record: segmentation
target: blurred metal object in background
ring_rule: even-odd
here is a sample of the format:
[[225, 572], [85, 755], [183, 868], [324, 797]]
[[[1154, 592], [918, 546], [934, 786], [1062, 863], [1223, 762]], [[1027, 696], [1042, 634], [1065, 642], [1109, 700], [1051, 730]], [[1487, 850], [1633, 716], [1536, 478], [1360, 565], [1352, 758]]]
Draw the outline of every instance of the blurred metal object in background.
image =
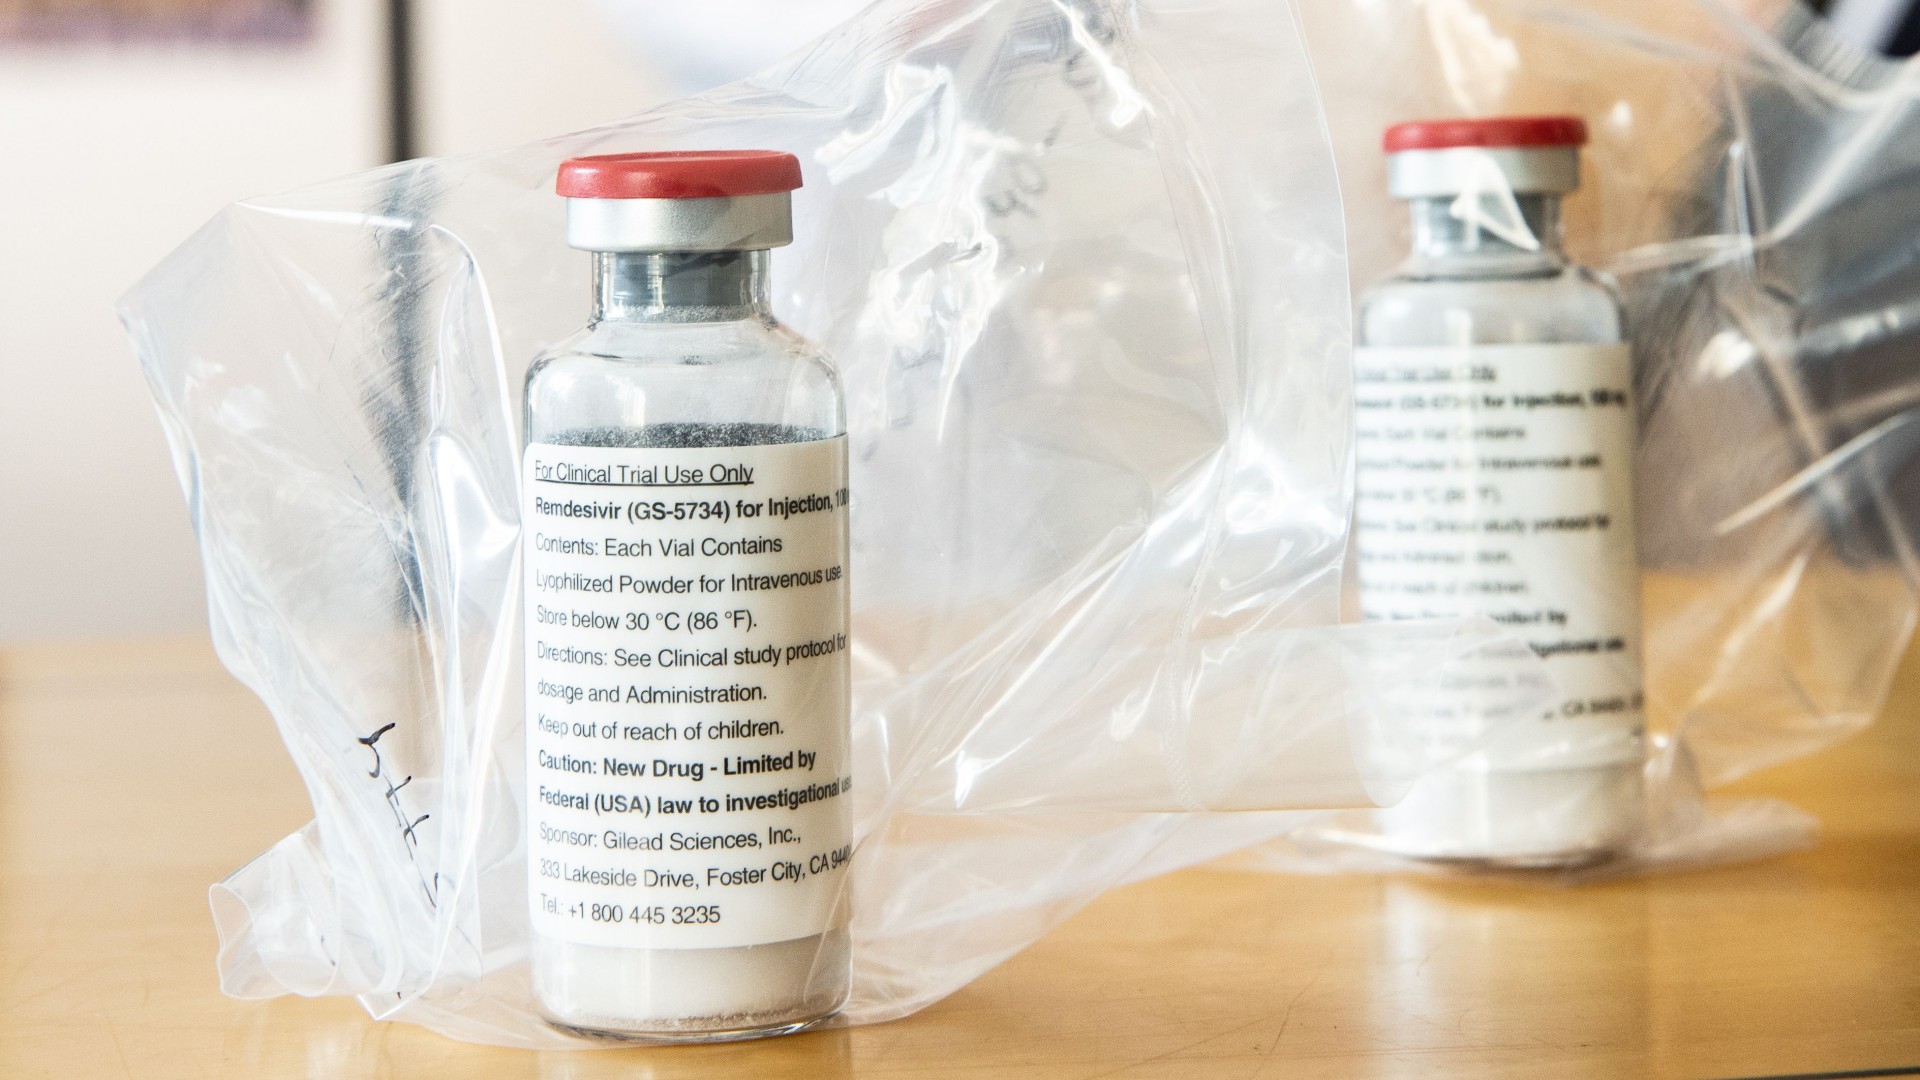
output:
[[1920, 4], [1912, 0], [1820, 0], [1811, 6], [1827, 18], [1835, 37], [1857, 48], [1891, 57], [1909, 57], [1920, 51]]
[[86, 41], [117, 40], [181, 40], [244, 44], [303, 44], [312, 40], [316, 0], [63, 0], [0, 0], [0, 41], [58, 44]]
[[[1741, 178], [1719, 184], [1705, 179], [1687, 232], [1751, 238], [1745, 250], [1685, 271], [1692, 287], [1629, 288], [1629, 297], [1653, 302], [1633, 313], [1642, 340], [1665, 342], [1644, 359], [1717, 364], [1717, 377], [1749, 386], [1746, 420], [1723, 412], [1711, 437], [1742, 443], [1740, 476], [1661, 476], [1655, 450], [1642, 506], [1672, 506], [1675, 513], [1649, 515], [1642, 548], [1655, 565], [1685, 565], [1703, 558], [1702, 536], [1736, 531], [1741, 523], [1720, 512], [1752, 504], [1774, 483], [1815, 488], [1827, 509], [1832, 542], [1851, 561], [1884, 561], [1906, 546], [1895, 535], [1920, 532], [1920, 469], [1911, 461], [1909, 427], [1920, 422], [1920, 67], [1882, 54], [1920, 46], [1920, 6], [1909, 0], [1841, 0], [1824, 17], [1808, 7], [1792, 5], [1774, 28], [1781, 63], [1801, 66], [1799, 79], [1737, 75], [1736, 107], [1714, 145], [1726, 145], [1730, 159], [1701, 163], [1706, 172]], [[1892, 455], [1873, 491], [1802, 473], [1830, 455]], [[1641, 377], [1648, 394], [1681, 393], [1690, 373], [1659, 365]], [[1897, 511], [1885, 514], [1886, 529], [1865, 528], [1859, 509], [1869, 501]], [[1664, 496], [1667, 488], [1718, 491], [1714, 498], [1682, 506]], [[1789, 444], [1770, 444], [1754, 434], [1783, 428], [1794, 435]], [[1710, 437], [1692, 430], [1671, 435], [1681, 441]]]

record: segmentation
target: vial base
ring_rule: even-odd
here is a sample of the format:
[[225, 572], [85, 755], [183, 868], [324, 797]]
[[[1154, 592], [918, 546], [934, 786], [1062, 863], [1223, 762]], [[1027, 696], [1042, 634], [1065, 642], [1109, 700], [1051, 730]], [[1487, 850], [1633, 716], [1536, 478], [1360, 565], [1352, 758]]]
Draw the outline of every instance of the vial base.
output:
[[837, 1006], [833, 1011], [811, 1019], [783, 1023], [725, 1029], [666, 1030], [641, 1032], [577, 1026], [549, 1017], [547, 1022], [555, 1029], [572, 1036], [625, 1045], [697, 1045], [749, 1041], [802, 1033], [820, 1026], [837, 1014]]
[[1404, 801], [1377, 813], [1381, 830], [1369, 846], [1406, 858], [1490, 869], [1568, 869], [1597, 864], [1617, 857], [1631, 845], [1642, 823], [1641, 767], [1637, 760], [1579, 768], [1544, 770], [1441, 769], [1420, 778]]
[[738, 1041], [790, 1034], [816, 1027], [836, 1014], [845, 1003], [850, 983], [850, 938], [844, 927], [813, 937], [753, 946], [705, 949], [646, 949], [588, 945], [537, 937], [533, 949], [534, 993], [552, 1027], [576, 1036], [630, 1043], [705, 1043]]

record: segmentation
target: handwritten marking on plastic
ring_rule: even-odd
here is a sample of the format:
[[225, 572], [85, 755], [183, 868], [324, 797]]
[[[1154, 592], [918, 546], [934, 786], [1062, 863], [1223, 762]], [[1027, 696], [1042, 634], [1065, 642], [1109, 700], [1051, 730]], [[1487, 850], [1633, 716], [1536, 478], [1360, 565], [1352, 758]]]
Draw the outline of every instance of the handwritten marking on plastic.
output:
[[414, 781], [411, 773], [396, 784], [378, 747], [381, 738], [395, 729], [398, 724], [391, 722], [356, 740], [373, 754], [374, 768], [368, 772], [369, 778], [385, 782], [384, 800], [393, 816], [425, 897], [431, 906], [438, 907], [440, 876], [437, 871], [429, 875], [415, 856], [419, 846], [419, 827], [431, 818], [431, 814], [423, 813], [415, 817], [404, 806], [401, 791]]

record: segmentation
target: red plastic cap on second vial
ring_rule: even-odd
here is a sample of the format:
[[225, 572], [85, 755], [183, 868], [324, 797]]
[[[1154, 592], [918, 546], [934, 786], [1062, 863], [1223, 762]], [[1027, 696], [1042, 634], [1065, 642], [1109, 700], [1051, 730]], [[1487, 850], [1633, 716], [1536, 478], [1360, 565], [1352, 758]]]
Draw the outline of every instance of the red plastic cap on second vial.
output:
[[1386, 128], [1381, 144], [1388, 155], [1389, 191], [1396, 198], [1450, 197], [1470, 193], [1485, 195], [1566, 194], [1579, 187], [1579, 154], [1589, 135], [1585, 121], [1575, 116], [1553, 115], [1414, 120]]
[[1588, 129], [1583, 119], [1574, 116], [1549, 115], [1415, 120], [1394, 125], [1385, 130], [1381, 146], [1386, 153], [1462, 148], [1512, 149], [1584, 146], [1588, 140]]
[[579, 199], [679, 199], [726, 198], [791, 192], [803, 186], [799, 162], [793, 154], [767, 150], [705, 150], [631, 153], [570, 158], [560, 166], [556, 187], [558, 195]]

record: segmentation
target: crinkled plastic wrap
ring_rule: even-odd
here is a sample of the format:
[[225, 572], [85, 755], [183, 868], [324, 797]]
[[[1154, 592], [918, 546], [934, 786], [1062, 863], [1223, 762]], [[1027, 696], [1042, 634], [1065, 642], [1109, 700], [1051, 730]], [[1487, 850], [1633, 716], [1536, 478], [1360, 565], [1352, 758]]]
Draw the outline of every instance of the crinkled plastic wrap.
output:
[[[851, 880], [856, 983], [845, 1021], [897, 1018], [940, 998], [1013, 954], [1107, 887], [1283, 834], [1303, 809], [1390, 802], [1435, 756], [1398, 727], [1405, 670], [1439, 670], [1513, 646], [1493, 625], [1338, 626], [1348, 509], [1349, 315], [1337, 182], [1292, 13], [1268, 0], [960, 0], [878, 5], [777, 71], [624, 123], [501, 153], [403, 164], [226, 210], [153, 272], [121, 308], [159, 404], [204, 548], [214, 635], [225, 663], [267, 703], [310, 792], [316, 819], [214, 888], [223, 988], [239, 996], [355, 994], [376, 1017], [409, 1020], [464, 1039], [530, 1047], [578, 1044], [542, 1021], [528, 989], [517, 504], [519, 383], [530, 358], [586, 321], [586, 256], [565, 248], [555, 166], [574, 154], [670, 148], [759, 147], [794, 151], [803, 163], [796, 246], [774, 254], [774, 309], [836, 358], [846, 386], [851, 441], [857, 851]], [[1519, 680], [1513, 714], [1536, 709], [1544, 690]]]
[[[1574, 873], [1600, 875], [1752, 857], [1812, 842], [1815, 822], [1779, 801], [1709, 797], [1709, 790], [1856, 733], [1879, 709], [1914, 622], [1916, 577], [1911, 531], [1920, 519], [1920, 367], [1920, 79], [1920, 69], [1866, 54], [1839, 40], [1804, 6], [1771, 2], [1740, 11], [1712, 2], [1640, 3], [1391, 0], [1302, 6], [1303, 28], [1320, 82], [1341, 175], [1356, 289], [1384, 276], [1406, 250], [1406, 211], [1388, 200], [1379, 134], [1388, 123], [1417, 117], [1573, 113], [1591, 126], [1581, 190], [1565, 202], [1572, 257], [1605, 273], [1623, 302], [1638, 400], [1637, 508], [1645, 606], [1645, 671], [1649, 730], [1645, 826], [1622, 857]], [[1385, 855], [1374, 814], [1354, 811], [1316, 822], [1252, 858], [1253, 864], [1312, 869], [1423, 865]], [[1543, 799], [1539, 816], [1579, 815]]]

